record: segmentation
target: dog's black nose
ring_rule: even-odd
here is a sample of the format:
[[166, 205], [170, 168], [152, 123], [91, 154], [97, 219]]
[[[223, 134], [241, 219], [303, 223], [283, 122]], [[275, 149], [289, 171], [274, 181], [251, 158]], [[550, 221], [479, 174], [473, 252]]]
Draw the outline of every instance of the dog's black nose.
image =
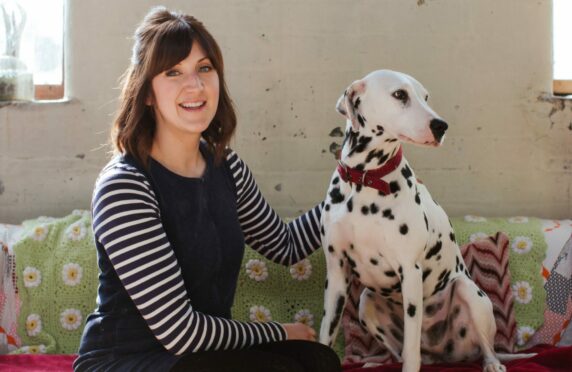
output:
[[440, 142], [446, 131], [448, 127], [448, 124], [442, 120], [438, 119], [432, 119], [430, 123], [430, 128], [437, 142]]

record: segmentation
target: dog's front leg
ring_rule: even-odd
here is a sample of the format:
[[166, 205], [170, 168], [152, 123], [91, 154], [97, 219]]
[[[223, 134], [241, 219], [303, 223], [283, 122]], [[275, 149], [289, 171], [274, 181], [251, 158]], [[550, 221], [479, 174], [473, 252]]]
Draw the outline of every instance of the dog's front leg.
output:
[[349, 285], [349, 274], [347, 270], [347, 263], [340, 253], [338, 255], [332, 245], [324, 245], [330, 248], [326, 250], [327, 276], [325, 285], [324, 302], [324, 314], [321, 325], [319, 339], [320, 343], [330, 346], [332, 346], [336, 338], [340, 322], [347, 298], [347, 289]]
[[402, 287], [403, 304], [404, 314], [404, 336], [402, 356], [403, 362], [403, 371], [410, 372], [415, 372], [419, 371], [421, 363], [420, 351], [422, 320], [423, 298], [423, 291], [422, 272], [421, 268], [417, 263], [410, 266], [400, 268], [400, 276]]

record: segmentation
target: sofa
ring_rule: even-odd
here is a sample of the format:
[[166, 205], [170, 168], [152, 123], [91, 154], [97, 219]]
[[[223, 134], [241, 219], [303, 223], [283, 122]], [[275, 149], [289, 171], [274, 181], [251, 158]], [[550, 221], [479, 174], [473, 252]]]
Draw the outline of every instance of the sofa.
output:
[[[91, 217], [88, 211], [76, 210], [64, 217], [41, 217], [15, 225], [0, 224], [0, 274], [0, 371], [69, 371], [78, 346], [85, 318], [95, 307], [97, 283], [97, 264], [91, 229]], [[539, 353], [535, 357], [509, 363], [509, 370], [570, 370], [566, 360], [572, 361], [572, 238], [572, 220], [553, 220], [523, 217], [492, 218], [469, 215], [451, 219], [466, 264], [473, 278], [493, 301], [497, 329], [495, 349], [509, 353], [530, 349]], [[246, 246], [232, 315], [239, 320], [258, 321], [303, 322], [319, 330], [322, 312], [323, 288], [326, 272], [324, 256], [321, 250], [291, 267], [285, 267], [272, 263]], [[370, 372], [400, 370], [400, 366], [380, 344], [363, 330], [357, 319], [357, 310], [361, 288], [357, 281], [352, 281], [335, 348], [342, 361], [345, 371], [360, 371], [365, 363], [378, 363]], [[422, 370], [481, 370], [479, 363], [424, 366]]]

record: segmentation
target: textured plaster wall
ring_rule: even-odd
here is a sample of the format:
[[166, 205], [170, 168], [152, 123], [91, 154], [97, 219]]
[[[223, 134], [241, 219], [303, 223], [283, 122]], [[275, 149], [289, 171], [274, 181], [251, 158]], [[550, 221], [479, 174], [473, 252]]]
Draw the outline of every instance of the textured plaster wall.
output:
[[[322, 200], [335, 163], [333, 153], [343, 139], [337, 135], [346, 123], [333, 109], [338, 96], [350, 82], [380, 67], [399, 70], [415, 76], [432, 92], [431, 105], [451, 124], [444, 146], [436, 150], [405, 146], [405, 154], [434, 196], [450, 214], [529, 215], [552, 218], [572, 217], [572, 102], [551, 99], [551, 2], [547, 0], [294, 0], [284, 1], [246, 0], [168, 1], [160, 3], [193, 14], [203, 21], [219, 41], [225, 55], [229, 88], [238, 108], [239, 130], [233, 146], [251, 167], [266, 198], [282, 216], [293, 216]], [[89, 208], [93, 181], [108, 157], [105, 145], [118, 93], [118, 78], [128, 65], [134, 27], [156, 1], [69, 0], [66, 77], [68, 103], [0, 106], [0, 222], [16, 222], [41, 215], [63, 215], [75, 208]]]

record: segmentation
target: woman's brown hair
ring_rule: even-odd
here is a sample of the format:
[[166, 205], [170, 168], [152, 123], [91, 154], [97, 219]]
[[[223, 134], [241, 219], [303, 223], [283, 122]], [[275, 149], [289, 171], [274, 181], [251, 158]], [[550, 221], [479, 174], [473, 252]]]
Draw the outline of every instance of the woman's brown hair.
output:
[[224, 157], [225, 151], [236, 128], [236, 115], [225, 83], [222, 53], [217, 43], [201, 22], [189, 15], [170, 11], [163, 7], [155, 7], [147, 14], [135, 32], [131, 63], [122, 78], [122, 90], [119, 109], [114, 121], [111, 136], [112, 143], [115, 151], [132, 156], [146, 168], [153, 140], [156, 124], [152, 107], [146, 105], [147, 98], [152, 94], [151, 81], [158, 74], [174, 66], [188, 56], [194, 40], [200, 44], [218, 74], [220, 87], [218, 107], [215, 115], [209, 126], [201, 135], [214, 155], [217, 165]]

